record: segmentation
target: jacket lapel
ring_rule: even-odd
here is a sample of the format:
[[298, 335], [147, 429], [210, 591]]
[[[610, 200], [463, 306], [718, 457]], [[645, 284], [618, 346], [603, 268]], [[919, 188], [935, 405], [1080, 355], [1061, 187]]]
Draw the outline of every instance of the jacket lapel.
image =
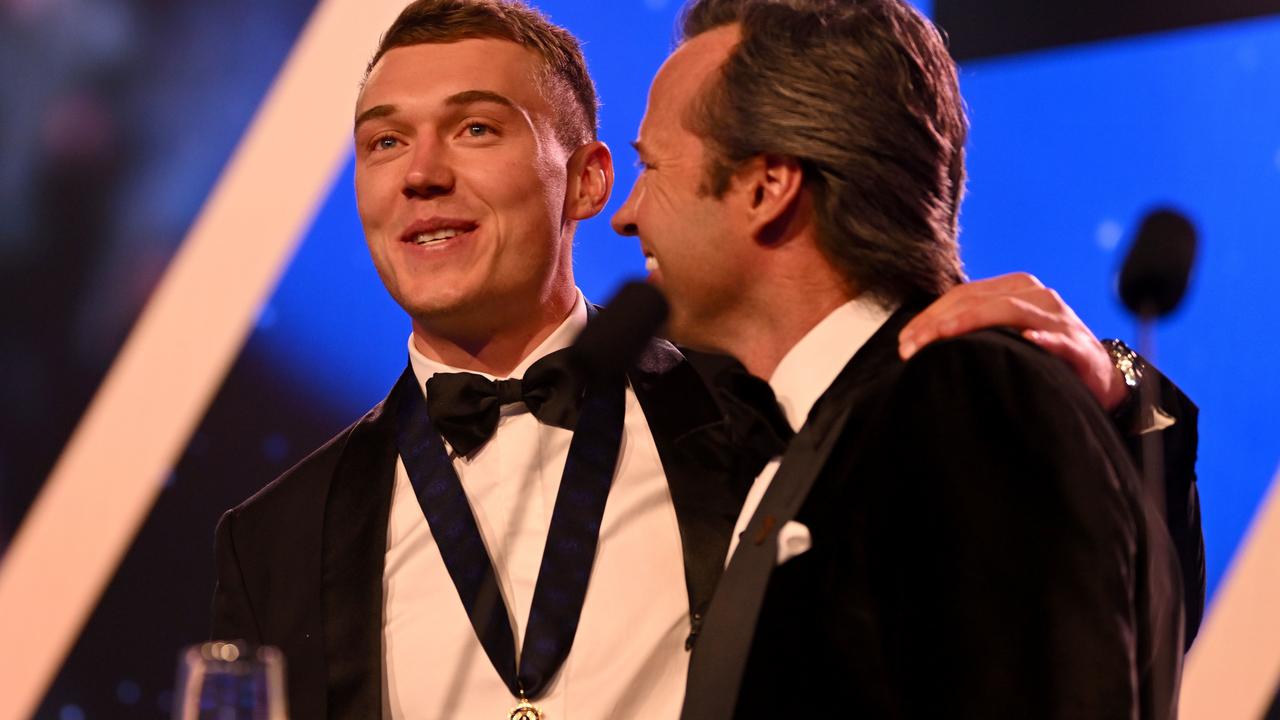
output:
[[382, 586], [387, 530], [397, 455], [393, 423], [395, 391], [353, 428], [333, 478], [325, 511], [322, 551], [322, 606], [325, 654], [328, 668], [328, 717], [335, 720], [378, 717], [381, 713], [382, 625], [383, 606]]
[[[815, 404], [808, 416], [805, 426], [813, 426], [812, 438], [819, 440], [834, 432], [841, 432], [848, 416], [845, 410], [857, 406], [861, 400], [874, 386], [874, 380], [883, 373], [899, 367], [902, 362], [898, 354], [898, 336], [904, 326], [934, 298], [915, 298], [902, 304], [857, 352]], [[806, 469], [809, 476], [821, 470], [820, 466]]]
[[[381, 713], [383, 578], [386, 538], [396, 464], [394, 391], [353, 428], [333, 476], [325, 511], [322, 547], [322, 609], [325, 656], [328, 669], [328, 717], [334, 719], [378, 717]], [[698, 373], [672, 344], [655, 338], [627, 374], [652, 432], [667, 479], [680, 529], [686, 582], [695, 635], [721, 573], [732, 530], [749, 484], [695, 451], [698, 443], [676, 443], [681, 438], [720, 424], [724, 417]]]
[[684, 438], [721, 424], [723, 416], [701, 377], [672, 344], [654, 339], [628, 374], [654, 438], [668, 483], [680, 529], [686, 581], [694, 636], [698, 632], [702, 618], [721, 573], [731, 534], [749, 484], [735, 480], [727, 469], [696, 452], [697, 443], [677, 442]]

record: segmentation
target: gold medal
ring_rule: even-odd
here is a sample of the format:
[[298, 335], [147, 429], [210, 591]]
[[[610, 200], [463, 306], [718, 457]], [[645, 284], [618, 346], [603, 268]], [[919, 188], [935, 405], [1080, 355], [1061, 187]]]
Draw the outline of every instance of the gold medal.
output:
[[520, 697], [517, 705], [509, 712], [509, 720], [545, 720], [544, 715], [541, 710], [534, 705], [526, 697]]

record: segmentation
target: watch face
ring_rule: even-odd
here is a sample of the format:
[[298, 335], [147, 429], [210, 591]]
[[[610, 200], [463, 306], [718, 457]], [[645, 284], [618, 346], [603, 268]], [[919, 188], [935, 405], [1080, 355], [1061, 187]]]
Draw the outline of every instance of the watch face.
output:
[[1111, 357], [1113, 364], [1121, 374], [1127, 386], [1132, 389], [1138, 386], [1142, 377], [1142, 370], [1136, 353], [1120, 340], [1109, 339], [1101, 341]]

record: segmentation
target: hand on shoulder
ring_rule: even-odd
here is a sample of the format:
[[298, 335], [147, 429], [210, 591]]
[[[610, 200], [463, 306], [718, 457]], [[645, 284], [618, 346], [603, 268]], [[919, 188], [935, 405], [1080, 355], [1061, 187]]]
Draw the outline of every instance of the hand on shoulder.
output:
[[899, 353], [907, 360], [928, 343], [989, 327], [1006, 326], [1018, 329], [1025, 338], [1066, 362], [1105, 409], [1111, 411], [1124, 401], [1127, 391], [1123, 378], [1114, 366], [1106, 349], [1055, 290], [1047, 287], [1032, 275], [1019, 272], [971, 282], [954, 287], [909, 322], [899, 336]]

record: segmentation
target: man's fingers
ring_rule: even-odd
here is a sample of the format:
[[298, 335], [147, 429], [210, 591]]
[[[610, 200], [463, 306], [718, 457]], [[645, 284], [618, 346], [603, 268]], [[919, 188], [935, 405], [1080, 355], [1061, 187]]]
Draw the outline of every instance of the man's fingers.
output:
[[[954, 318], [959, 315], [974, 312], [974, 306], [991, 305], [986, 315], [996, 320], [1009, 315], [998, 309], [1004, 304], [1015, 301], [1039, 308], [1044, 314], [1029, 316], [1022, 315], [1010, 316], [1008, 321], [994, 323], [1041, 329], [1056, 329], [1061, 323], [1056, 321], [1075, 319], [1074, 313], [1065, 303], [1056, 291], [1039, 286], [1001, 292], [973, 292], [949, 294], [935, 302], [914, 318], [905, 326], [901, 335], [905, 336], [923, 334], [928, 326], [937, 326], [944, 329], [940, 332], [941, 337], [954, 334], [944, 328], [966, 325], [962, 320], [957, 322]], [[1022, 321], [1034, 321], [1039, 320], [1054, 321], [1052, 327], [1047, 325], [1018, 325]]]
[[1045, 287], [1035, 276], [1022, 272], [1017, 272], [968, 282], [954, 287], [925, 309], [925, 314], [944, 311], [951, 305], [968, 300], [976, 296], [988, 296], [1018, 293]]
[[1024, 272], [1014, 272], [966, 283], [967, 286], [981, 289], [986, 292], [1011, 292], [1045, 287], [1041, 281], [1034, 275]]
[[1100, 399], [1100, 394], [1103, 389], [1100, 385], [1101, 378], [1097, 377], [1098, 368], [1094, 367], [1091, 357], [1085, 354], [1082, 339], [1066, 333], [1037, 330], [1024, 330], [1023, 336], [1051, 354], [1067, 362], [1077, 376], [1081, 378], [1094, 396]]
[[[935, 339], [939, 336], [921, 330], [932, 324], [941, 324], [961, 307], [966, 306], [974, 302], [998, 302], [1010, 295], [1019, 296], [1048, 311], [1057, 311], [1056, 305], [1065, 307], [1055, 292], [1047, 288], [1034, 276], [1027, 273], [1019, 272], [966, 283], [955, 287], [936, 300], [908, 323], [901, 335], [905, 337], [915, 335], [931, 335], [930, 339]], [[949, 336], [945, 331], [941, 336]]]
[[1053, 355], [1067, 362], [1102, 407], [1109, 412], [1115, 410], [1128, 394], [1122, 379], [1097, 340], [1090, 335], [1032, 330], [1026, 330], [1021, 334], [1027, 339]]
[[[900, 334], [900, 355], [907, 360], [920, 348], [938, 339], [955, 336], [986, 327], [1003, 326], [1050, 331], [1062, 331], [1066, 329], [1060, 319], [1060, 314], [1053, 310], [1052, 303], [1039, 296], [1026, 298], [1008, 295], [961, 298], [943, 310], [927, 316], [923, 313], [906, 326]], [[1050, 306], [1042, 309], [1041, 304]]]
[[1111, 409], [1122, 399], [1109, 358], [1087, 327], [1054, 290], [1046, 287], [1035, 277], [1026, 273], [1014, 273], [973, 282], [953, 289], [908, 323], [899, 335], [899, 354], [905, 361], [931, 342], [991, 326], [1010, 326], [1022, 330], [1024, 337], [1067, 362], [1104, 407]]
[[1081, 359], [1069, 337], [1061, 333], [1029, 329], [1022, 332], [1023, 337], [1071, 365], [1074, 370], [1079, 374]]

